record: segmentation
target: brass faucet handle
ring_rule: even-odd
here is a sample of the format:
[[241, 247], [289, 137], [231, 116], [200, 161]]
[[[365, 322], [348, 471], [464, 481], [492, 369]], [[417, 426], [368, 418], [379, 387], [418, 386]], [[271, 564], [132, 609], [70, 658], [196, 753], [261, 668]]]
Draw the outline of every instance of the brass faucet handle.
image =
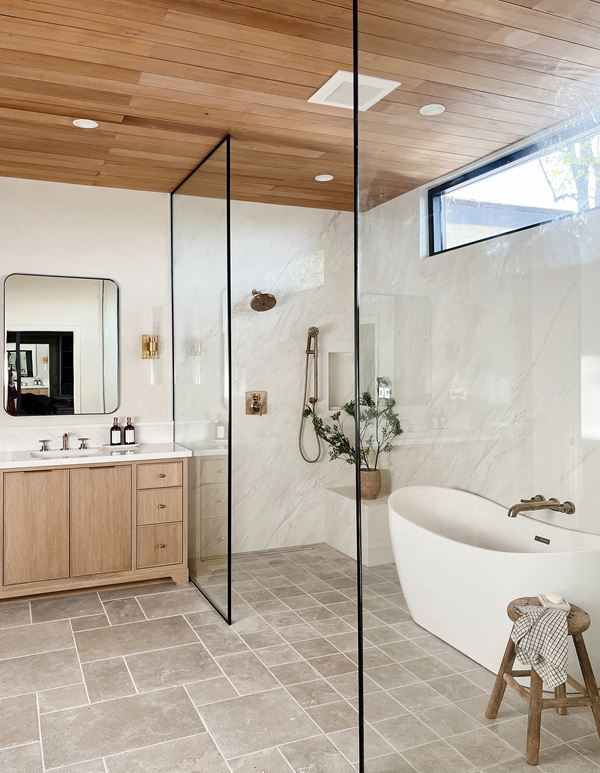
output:
[[522, 499], [520, 500], [523, 504], [531, 502], [539, 502], [546, 501], [546, 497], [543, 495], [539, 494], [529, 499]]
[[38, 441], [41, 445], [40, 450], [41, 452], [48, 451], [49, 449], [49, 444], [50, 440], [48, 439], [41, 439]]
[[565, 501], [562, 506], [563, 508], [563, 512], [566, 514], [574, 514], [576, 510], [576, 507], [574, 503], [570, 501]]
[[86, 437], [79, 437], [78, 440], [80, 444], [79, 446], [79, 450], [86, 450], [87, 448], [87, 441], [90, 439]]

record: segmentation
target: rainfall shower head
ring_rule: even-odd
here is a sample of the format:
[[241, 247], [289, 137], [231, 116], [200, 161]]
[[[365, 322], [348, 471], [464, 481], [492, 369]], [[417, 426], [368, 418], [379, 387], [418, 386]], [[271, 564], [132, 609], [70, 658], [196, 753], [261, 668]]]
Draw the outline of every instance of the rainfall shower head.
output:
[[261, 312], [271, 310], [276, 305], [277, 301], [276, 297], [269, 293], [263, 293], [255, 289], [252, 292], [253, 297], [250, 303], [251, 307], [254, 311]]

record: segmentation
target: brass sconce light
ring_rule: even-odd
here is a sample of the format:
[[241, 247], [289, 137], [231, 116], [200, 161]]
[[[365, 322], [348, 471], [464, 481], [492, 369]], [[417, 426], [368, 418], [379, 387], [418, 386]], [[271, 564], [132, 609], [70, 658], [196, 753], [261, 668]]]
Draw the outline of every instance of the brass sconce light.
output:
[[159, 359], [159, 335], [142, 335], [142, 359]]

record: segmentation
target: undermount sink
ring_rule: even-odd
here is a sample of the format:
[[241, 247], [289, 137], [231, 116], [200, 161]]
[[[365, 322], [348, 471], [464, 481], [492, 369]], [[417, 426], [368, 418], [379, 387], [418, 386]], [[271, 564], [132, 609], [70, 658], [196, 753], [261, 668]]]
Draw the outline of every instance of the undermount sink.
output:
[[34, 451], [29, 453], [33, 458], [46, 459], [72, 458], [102, 455], [101, 449], [89, 448], [84, 449], [57, 450], [39, 451]]

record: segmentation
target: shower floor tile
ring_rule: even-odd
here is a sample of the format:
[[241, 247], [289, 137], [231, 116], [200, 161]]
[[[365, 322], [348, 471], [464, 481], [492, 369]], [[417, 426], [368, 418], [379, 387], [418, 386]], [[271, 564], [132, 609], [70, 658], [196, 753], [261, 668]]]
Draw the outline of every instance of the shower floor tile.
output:
[[[181, 769], [206, 773], [305, 771], [347, 773], [358, 770], [355, 562], [324, 544], [233, 557], [234, 626], [228, 627], [194, 587], [162, 582], [83, 594], [64, 594], [48, 600], [0, 603], [0, 694], [26, 718], [0, 736], [0, 770], [21, 771], [75, 771], [83, 773]], [[393, 564], [365, 569], [366, 727], [366, 773], [441, 773], [481, 771], [516, 773], [529, 769], [522, 755], [527, 706], [516, 696], [507, 694], [498, 718], [491, 723], [483, 716], [493, 678], [490, 673], [414, 623], [409, 616]], [[539, 772], [546, 773], [600, 773], [600, 744], [587, 711], [563, 717], [547, 712]], [[225, 571], [216, 561], [203, 579], [214, 594], [225, 599]]]

